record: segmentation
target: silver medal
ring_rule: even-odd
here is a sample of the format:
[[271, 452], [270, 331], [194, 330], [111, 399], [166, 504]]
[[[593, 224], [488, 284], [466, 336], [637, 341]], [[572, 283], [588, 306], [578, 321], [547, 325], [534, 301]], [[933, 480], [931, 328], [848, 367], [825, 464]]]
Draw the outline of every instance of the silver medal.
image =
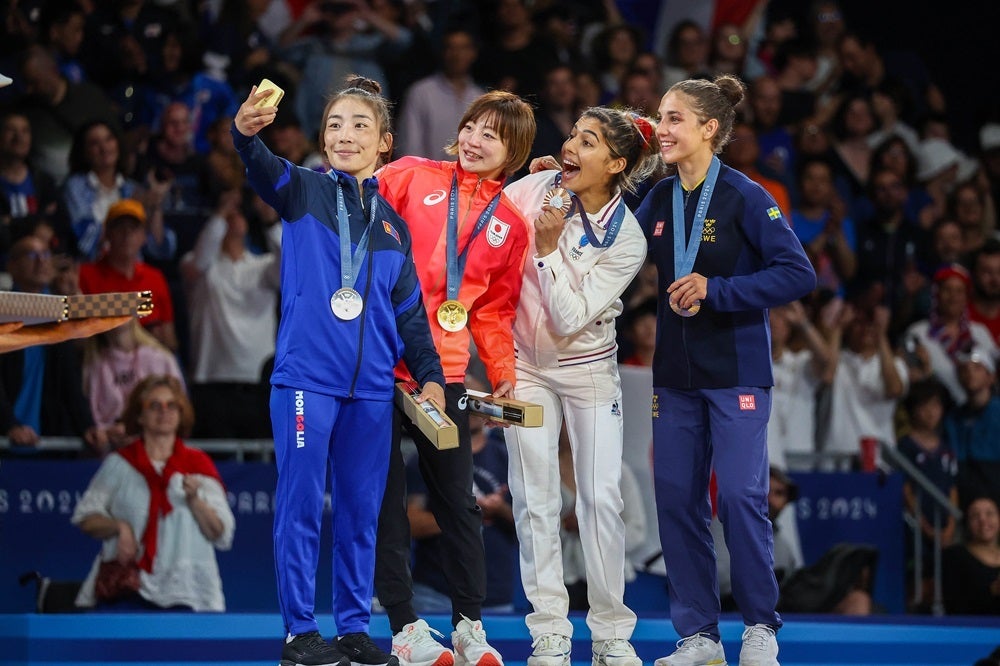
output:
[[336, 291], [331, 298], [330, 304], [333, 312], [337, 318], [347, 321], [357, 318], [361, 313], [363, 309], [363, 300], [360, 294], [352, 288], [345, 287]]

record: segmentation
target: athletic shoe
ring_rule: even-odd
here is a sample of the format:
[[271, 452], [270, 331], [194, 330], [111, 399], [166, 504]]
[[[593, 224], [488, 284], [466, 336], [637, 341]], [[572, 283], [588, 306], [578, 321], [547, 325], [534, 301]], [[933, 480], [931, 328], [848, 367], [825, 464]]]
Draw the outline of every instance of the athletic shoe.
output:
[[452, 651], [441, 645], [431, 634], [443, 638], [443, 634], [433, 629], [421, 618], [414, 622], [404, 626], [400, 632], [395, 634], [392, 639], [392, 654], [397, 657], [401, 666], [453, 666], [455, 660]]
[[670, 655], [656, 660], [654, 666], [726, 666], [726, 661], [722, 644], [714, 640], [707, 634], [700, 633], [685, 638], [677, 642], [677, 650]]
[[357, 632], [339, 637], [337, 641], [339, 650], [350, 660], [351, 666], [398, 666], [399, 662], [397, 657], [388, 654], [378, 647], [367, 633]]
[[455, 654], [455, 666], [503, 666], [503, 661], [500, 653], [488, 644], [481, 620], [472, 621], [463, 615], [451, 636]]
[[532, 644], [533, 651], [527, 660], [527, 666], [569, 666], [572, 646], [569, 637], [555, 633], [544, 633], [535, 638]]
[[780, 666], [777, 660], [778, 648], [774, 628], [764, 624], [756, 624], [746, 628], [742, 636], [742, 646], [740, 654], [740, 666]]
[[291, 636], [286, 637], [279, 666], [350, 666], [350, 660], [334, 646], [327, 643], [317, 631]]
[[642, 666], [642, 660], [637, 656], [634, 648], [627, 639], [616, 638], [600, 641], [593, 641], [592, 652], [592, 666]]

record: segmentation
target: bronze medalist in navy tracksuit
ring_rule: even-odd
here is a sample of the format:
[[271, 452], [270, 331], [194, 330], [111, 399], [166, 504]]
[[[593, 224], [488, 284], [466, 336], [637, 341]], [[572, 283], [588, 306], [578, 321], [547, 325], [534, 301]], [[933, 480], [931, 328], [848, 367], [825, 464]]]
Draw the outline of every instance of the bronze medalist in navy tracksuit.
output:
[[[635, 215], [644, 229], [659, 275], [660, 302], [653, 385], [654, 473], [658, 519], [670, 590], [672, 620], [680, 637], [706, 633], [718, 641], [719, 598], [714, 551], [708, 527], [712, 515], [707, 488], [713, 466], [719, 481], [718, 509], [732, 557], [733, 592], [747, 625], [764, 624], [779, 628], [782, 620], [774, 610], [779, 592], [772, 572], [772, 531], [767, 516], [768, 469], [766, 435], [772, 379], [768, 308], [798, 299], [815, 288], [815, 274], [800, 244], [771, 196], [741, 173], [722, 165], [707, 212], [700, 244], [692, 271], [708, 278], [706, 296], [697, 315], [683, 318], [668, 307], [666, 289], [674, 280], [674, 245], [672, 197], [675, 176], [661, 181], [649, 193]], [[690, 192], [685, 212], [685, 240], [689, 236], [702, 184]]]

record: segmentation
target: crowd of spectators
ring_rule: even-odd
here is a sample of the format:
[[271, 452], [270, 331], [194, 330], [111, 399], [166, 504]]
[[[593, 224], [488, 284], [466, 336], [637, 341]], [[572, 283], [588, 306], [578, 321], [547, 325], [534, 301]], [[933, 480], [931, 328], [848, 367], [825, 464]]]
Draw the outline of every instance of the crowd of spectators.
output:
[[[375, 78], [396, 105], [397, 153], [439, 158], [468, 102], [489, 88], [511, 89], [535, 105], [539, 132], [531, 156], [555, 155], [581, 109], [598, 103], [653, 113], [664, 90], [679, 79], [735, 73], [749, 83], [749, 92], [723, 160], [758, 182], [775, 198], [814, 263], [820, 286], [809, 298], [770, 313], [776, 385], [769, 446], [772, 464], [790, 470], [846, 468], [858, 464], [863, 438], [895, 444], [962, 507], [974, 498], [1000, 495], [1000, 398], [996, 397], [1000, 312], [1000, 248], [996, 203], [1000, 190], [1000, 116], [976, 127], [974, 144], [958, 146], [948, 119], [952, 105], [914, 52], [888, 51], [853, 25], [837, 1], [718, 3], [716, 17], [651, 22], [633, 3], [506, 0], [450, 2], [382, 0], [7, 0], [0, 68], [14, 83], [0, 90], [0, 255], [11, 290], [60, 293], [152, 288], [156, 310], [141, 323], [81, 345], [72, 343], [0, 356], [0, 427], [13, 444], [30, 448], [45, 436], [78, 435], [92, 455], [123, 445], [120, 424], [123, 396], [147, 374], [166, 373], [181, 378], [195, 404], [197, 437], [271, 437], [265, 401], [275, 332], [280, 235], [275, 213], [249, 190], [228, 131], [239, 102], [265, 76], [287, 92], [265, 140], [275, 153], [301, 165], [323, 169], [312, 135], [327, 95], [351, 72]], [[649, 366], [655, 339], [655, 269], [647, 265], [627, 291], [620, 340], [622, 362]], [[647, 182], [628, 201], [634, 208], [652, 184]], [[945, 545], [962, 531], [948, 524]]]

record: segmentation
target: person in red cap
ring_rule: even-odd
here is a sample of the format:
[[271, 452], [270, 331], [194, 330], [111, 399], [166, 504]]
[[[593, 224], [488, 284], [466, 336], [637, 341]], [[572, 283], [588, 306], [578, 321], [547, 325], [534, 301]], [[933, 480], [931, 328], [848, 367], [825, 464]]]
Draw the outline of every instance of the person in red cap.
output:
[[925, 354], [919, 351], [920, 346], [925, 350], [926, 362], [910, 363], [910, 378], [912, 382], [932, 375], [944, 384], [955, 404], [964, 404], [967, 396], [960, 383], [957, 368], [957, 358], [976, 347], [995, 355], [997, 347], [988, 328], [979, 322], [970, 321], [969, 306], [972, 289], [972, 279], [967, 270], [959, 264], [949, 264], [938, 269], [932, 278], [931, 305], [928, 318], [914, 323], [906, 331], [903, 341], [904, 348], [921, 359]]
[[172, 350], [177, 350], [177, 339], [174, 323], [174, 310], [166, 279], [160, 270], [143, 262], [141, 256], [141, 250], [146, 240], [147, 215], [142, 203], [134, 199], [121, 199], [110, 207], [105, 220], [104, 231], [108, 249], [101, 258], [94, 262], [81, 264], [79, 276], [81, 291], [85, 294], [94, 293], [132, 291], [152, 291], [153, 312], [142, 320], [143, 325], [162, 343]]

